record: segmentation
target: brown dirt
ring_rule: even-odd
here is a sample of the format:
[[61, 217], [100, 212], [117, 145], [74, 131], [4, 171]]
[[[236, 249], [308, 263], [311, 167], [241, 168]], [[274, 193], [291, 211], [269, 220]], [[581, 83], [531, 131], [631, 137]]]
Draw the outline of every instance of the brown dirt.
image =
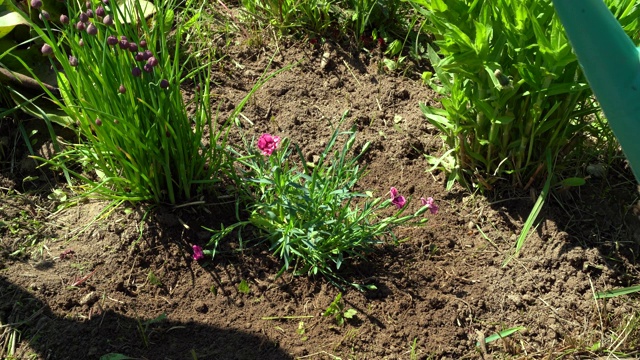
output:
[[[145, 359], [197, 359], [319, 359], [350, 358], [373, 359], [410, 359], [413, 340], [417, 359], [479, 358], [478, 334], [490, 335], [505, 328], [523, 326], [527, 329], [487, 346], [485, 357], [543, 358], [560, 354], [566, 349], [592, 346], [608, 328], [615, 329], [632, 309], [622, 299], [594, 302], [592, 292], [638, 283], [638, 269], [634, 257], [640, 250], [640, 223], [632, 208], [637, 198], [634, 183], [620, 181], [631, 173], [611, 173], [607, 179], [591, 178], [584, 187], [562, 191], [543, 210], [540, 224], [528, 239], [521, 255], [503, 267], [535, 199], [514, 189], [487, 198], [456, 188], [451, 192], [444, 191], [444, 174], [430, 174], [423, 153], [436, 154], [442, 149], [436, 129], [428, 125], [418, 109], [418, 102], [435, 103], [435, 94], [415, 79], [385, 72], [375, 52], [353, 54], [334, 45], [279, 44], [279, 48], [232, 47], [231, 56], [239, 65], [228, 62], [215, 75], [216, 105], [224, 118], [260, 78], [275, 51], [270, 71], [297, 63], [262, 86], [242, 113], [256, 125], [252, 127], [240, 116], [247, 137], [264, 132], [285, 136], [298, 143], [310, 158], [319, 153], [344, 111], [350, 110], [349, 124], [358, 125], [360, 142], [371, 141], [372, 147], [367, 158], [369, 173], [359, 186], [383, 197], [392, 185], [411, 197], [434, 196], [441, 209], [424, 228], [401, 228], [396, 235], [407, 239], [398, 246], [381, 246], [367, 263], [353, 264], [344, 275], [357, 282], [377, 285], [377, 290], [363, 293], [348, 288], [343, 298], [348, 308], [357, 309], [357, 316], [341, 327], [322, 313], [340, 291], [322, 279], [276, 275], [281, 264], [260, 245], [238, 252], [236, 243], [226, 243], [213, 261], [195, 262], [189, 257], [191, 244], [205, 244], [209, 235], [201, 226], [215, 227], [231, 213], [228, 204], [152, 209], [117, 208], [107, 218], [93, 222], [106, 204], [89, 202], [55, 213], [56, 202], [47, 198], [55, 178], [24, 184], [19, 170], [3, 169], [0, 186], [0, 221], [24, 225], [22, 229], [1, 227], [0, 322], [20, 329], [23, 338], [17, 358], [58, 359], [95, 359], [114, 352]], [[10, 256], [30, 235], [44, 241], [31, 256]], [[249, 283], [249, 295], [237, 290], [242, 279]], [[321, 68], [323, 53], [330, 53], [328, 65]], [[164, 313], [167, 318], [149, 323]]]

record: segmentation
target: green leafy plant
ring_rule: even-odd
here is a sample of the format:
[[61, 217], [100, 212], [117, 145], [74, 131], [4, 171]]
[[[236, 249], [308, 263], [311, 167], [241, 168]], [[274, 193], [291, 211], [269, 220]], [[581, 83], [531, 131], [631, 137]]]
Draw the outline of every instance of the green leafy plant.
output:
[[345, 310], [345, 306], [342, 300], [342, 293], [338, 293], [333, 301], [327, 308], [323, 314], [323, 316], [334, 316], [336, 321], [337, 325], [342, 326], [344, 325], [345, 319], [348, 320], [353, 318], [357, 313], [356, 309], [350, 308]]
[[[215, 231], [204, 254], [212, 254], [221, 239], [235, 230], [251, 225], [269, 242], [271, 251], [284, 261], [280, 274], [294, 265], [296, 274], [321, 275], [336, 284], [346, 282], [336, 272], [348, 259], [363, 258], [387, 238], [397, 242], [392, 229], [402, 225], [421, 225], [428, 221], [421, 216], [429, 209], [434, 213], [436, 209], [433, 199], [422, 199], [424, 205], [412, 214], [403, 214], [410, 207], [405, 198], [399, 195], [395, 188], [391, 189], [391, 199], [374, 198], [371, 192], [359, 193], [352, 190], [365, 172], [359, 165], [359, 161], [368, 148], [370, 143], [364, 144], [355, 156], [351, 157], [356, 138], [356, 132], [335, 130], [326, 147], [315, 163], [303, 162], [306, 158], [298, 147], [293, 151], [288, 140], [265, 134], [257, 142], [258, 149], [249, 149], [249, 155], [237, 154], [238, 162], [244, 166], [235, 181], [242, 194], [237, 208], [246, 207], [248, 219]], [[346, 137], [342, 150], [333, 151], [339, 137]], [[381, 217], [392, 208], [397, 208], [391, 215]], [[242, 230], [238, 234], [242, 248]], [[297, 161], [303, 166], [296, 166]], [[350, 284], [359, 288], [358, 284]]]
[[[74, 127], [78, 133], [77, 143], [66, 144], [66, 149], [47, 162], [80, 179], [84, 195], [97, 195], [113, 200], [167, 202], [174, 204], [179, 200], [191, 198], [205, 187], [217, 182], [225, 157], [224, 152], [226, 129], [213, 126], [209, 97], [209, 81], [202, 81], [206, 75], [196, 70], [184, 76], [179, 54], [179, 47], [172, 48], [167, 42], [167, 33], [173, 27], [174, 4], [170, 1], [157, 8], [151, 2], [137, 1], [111, 5], [95, 4], [91, 10], [74, 2], [67, 2], [69, 18], [81, 20], [74, 24], [66, 24], [58, 29], [48, 22], [44, 22], [45, 28], [33, 27], [44, 43], [41, 48], [42, 53], [49, 56], [55, 68], [62, 68], [56, 74], [61, 97], [48, 94], [68, 117], [74, 120]], [[192, 104], [195, 109], [190, 116], [179, 87], [187, 80], [193, 80], [200, 85]], [[210, 132], [210, 145], [206, 147], [202, 140], [204, 131]], [[95, 18], [86, 18], [88, 10], [96, 11]], [[176, 38], [180, 40], [181, 28], [177, 27]], [[82, 172], [76, 170], [79, 163], [82, 167]], [[152, 20], [145, 20], [154, 14]]]
[[237, 287], [238, 291], [246, 295], [248, 295], [251, 291], [250, 287], [248, 283], [245, 279], [242, 279], [240, 283], [239, 283]]
[[[443, 169], [449, 173], [449, 189], [455, 180], [489, 189], [499, 179], [510, 179], [511, 183], [523, 186], [538, 178], [546, 160], [545, 152], [550, 151], [553, 159], [560, 153], [570, 153], [580, 141], [579, 135], [588, 124], [587, 116], [599, 110], [591, 99], [592, 95], [550, 0], [527, 0], [523, 1], [495, 0], [482, 2], [467, 0], [442, 1], [411, 0], [412, 5], [428, 18], [424, 30], [436, 35], [435, 47], [427, 50], [436, 75], [430, 83], [442, 95], [440, 108], [420, 105], [428, 121], [441, 129], [447, 152], [441, 157], [428, 157], [434, 168]], [[637, 32], [639, 11], [632, 0], [616, 1], [606, 0], [629, 34]]]

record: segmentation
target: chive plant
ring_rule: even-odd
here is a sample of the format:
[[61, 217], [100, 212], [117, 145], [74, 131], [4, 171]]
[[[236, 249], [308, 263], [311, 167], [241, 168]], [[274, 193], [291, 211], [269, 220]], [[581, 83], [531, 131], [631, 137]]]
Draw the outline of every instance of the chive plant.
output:
[[[119, 5], [114, 1], [103, 0], [83, 3], [67, 1], [68, 11], [59, 29], [45, 20], [45, 29], [34, 28], [43, 40], [42, 53], [50, 58], [57, 75], [61, 98], [53, 100], [75, 123], [78, 136], [77, 143], [67, 144], [66, 150], [48, 161], [74, 175], [87, 187], [85, 194], [97, 194], [114, 200], [166, 202], [172, 203], [193, 197], [198, 189], [216, 182], [222, 167], [227, 162], [224, 150], [226, 129], [214, 128], [209, 98], [209, 81], [203, 81], [193, 100], [194, 109], [189, 113], [180, 88], [188, 79], [198, 83], [207, 79], [202, 73], [202, 67], [184, 75], [179, 55], [179, 47], [167, 44], [167, 36], [173, 25], [173, 2], [164, 2], [156, 8], [152, 3], [144, 1], [127, 1]], [[201, 139], [206, 131], [210, 137], [210, 145], [205, 147]], [[180, 40], [181, 27], [175, 29], [176, 43]], [[82, 164], [82, 171], [77, 171], [76, 164]]]

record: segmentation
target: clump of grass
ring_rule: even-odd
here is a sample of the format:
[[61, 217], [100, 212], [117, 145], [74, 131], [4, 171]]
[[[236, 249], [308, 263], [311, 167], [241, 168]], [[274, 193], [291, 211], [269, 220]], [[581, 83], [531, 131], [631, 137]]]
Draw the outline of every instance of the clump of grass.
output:
[[[190, 199], [206, 187], [216, 183], [227, 160], [224, 149], [226, 129], [214, 127], [209, 98], [210, 91], [208, 78], [201, 68], [185, 74], [178, 47], [172, 47], [167, 42], [167, 34], [173, 30], [178, 42], [182, 33], [181, 27], [172, 29], [175, 4], [170, 1], [156, 7], [147, 1], [127, 1], [120, 5], [114, 2], [82, 5], [68, 1], [68, 17], [79, 20], [55, 30], [46, 20], [44, 29], [33, 26], [43, 42], [43, 52], [48, 54], [55, 69], [62, 98], [53, 100], [73, 121], [78, 134], [77, 142], [66, 144], [66, 150], [46, 162], [62, 169], [79, 179], [84, 195], [96, 195], [115, 200], [165, 202], [173, 204], [180, 200]], [[193, 101], [194, 111], [189, 113], [180, 88], [188, 80], [199, 84]], [[210, 133], [210, 146], [205, 146], [202, 140], [204, 132]], [[77, 164], [81, 165], [82, 171], [77, 170]], [[89, 11], [97, 13], [88, 16]]]

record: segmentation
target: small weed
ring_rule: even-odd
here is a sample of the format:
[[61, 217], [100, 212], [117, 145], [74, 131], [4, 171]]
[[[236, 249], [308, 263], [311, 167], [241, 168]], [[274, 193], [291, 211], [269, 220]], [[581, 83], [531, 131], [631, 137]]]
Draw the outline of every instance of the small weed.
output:
[[323, 316], [334, 316], [336, 321], [337, 325], [342, 326], [344, 325], [345, 319], [351, 319], [357, 314], [356, 310], [352, 308], [345, 310], [345, 304], [341, 301], [342, 297], [342, 293], [338, 293], [335, 298], [333, 302], [329, 305], [323, 314]]
[[154, 274], [153, 270], [150, 270], [148, 274], [147, 279], [148, 280], [150, 284], [157, 286], [162, 286], [162, 283], [160, 279]]
[[137, 319], [137, 325], [138, 331], [144, 344], [145, 348], [149, 348], [149, 336], [150, 334], [148, 330], [149, 326], [155, 323], [160, 322], [166, 320], [167, 316], [166, 313], [162, 313], [157, 317], [143, 322], [139, 319]]
[[239, 283], [237, 287], [238, 291], [246, 295], [248, 295], [251, 291], [250, 287], [248, 283], [245, 279], [242, 279], [240, 283]]

